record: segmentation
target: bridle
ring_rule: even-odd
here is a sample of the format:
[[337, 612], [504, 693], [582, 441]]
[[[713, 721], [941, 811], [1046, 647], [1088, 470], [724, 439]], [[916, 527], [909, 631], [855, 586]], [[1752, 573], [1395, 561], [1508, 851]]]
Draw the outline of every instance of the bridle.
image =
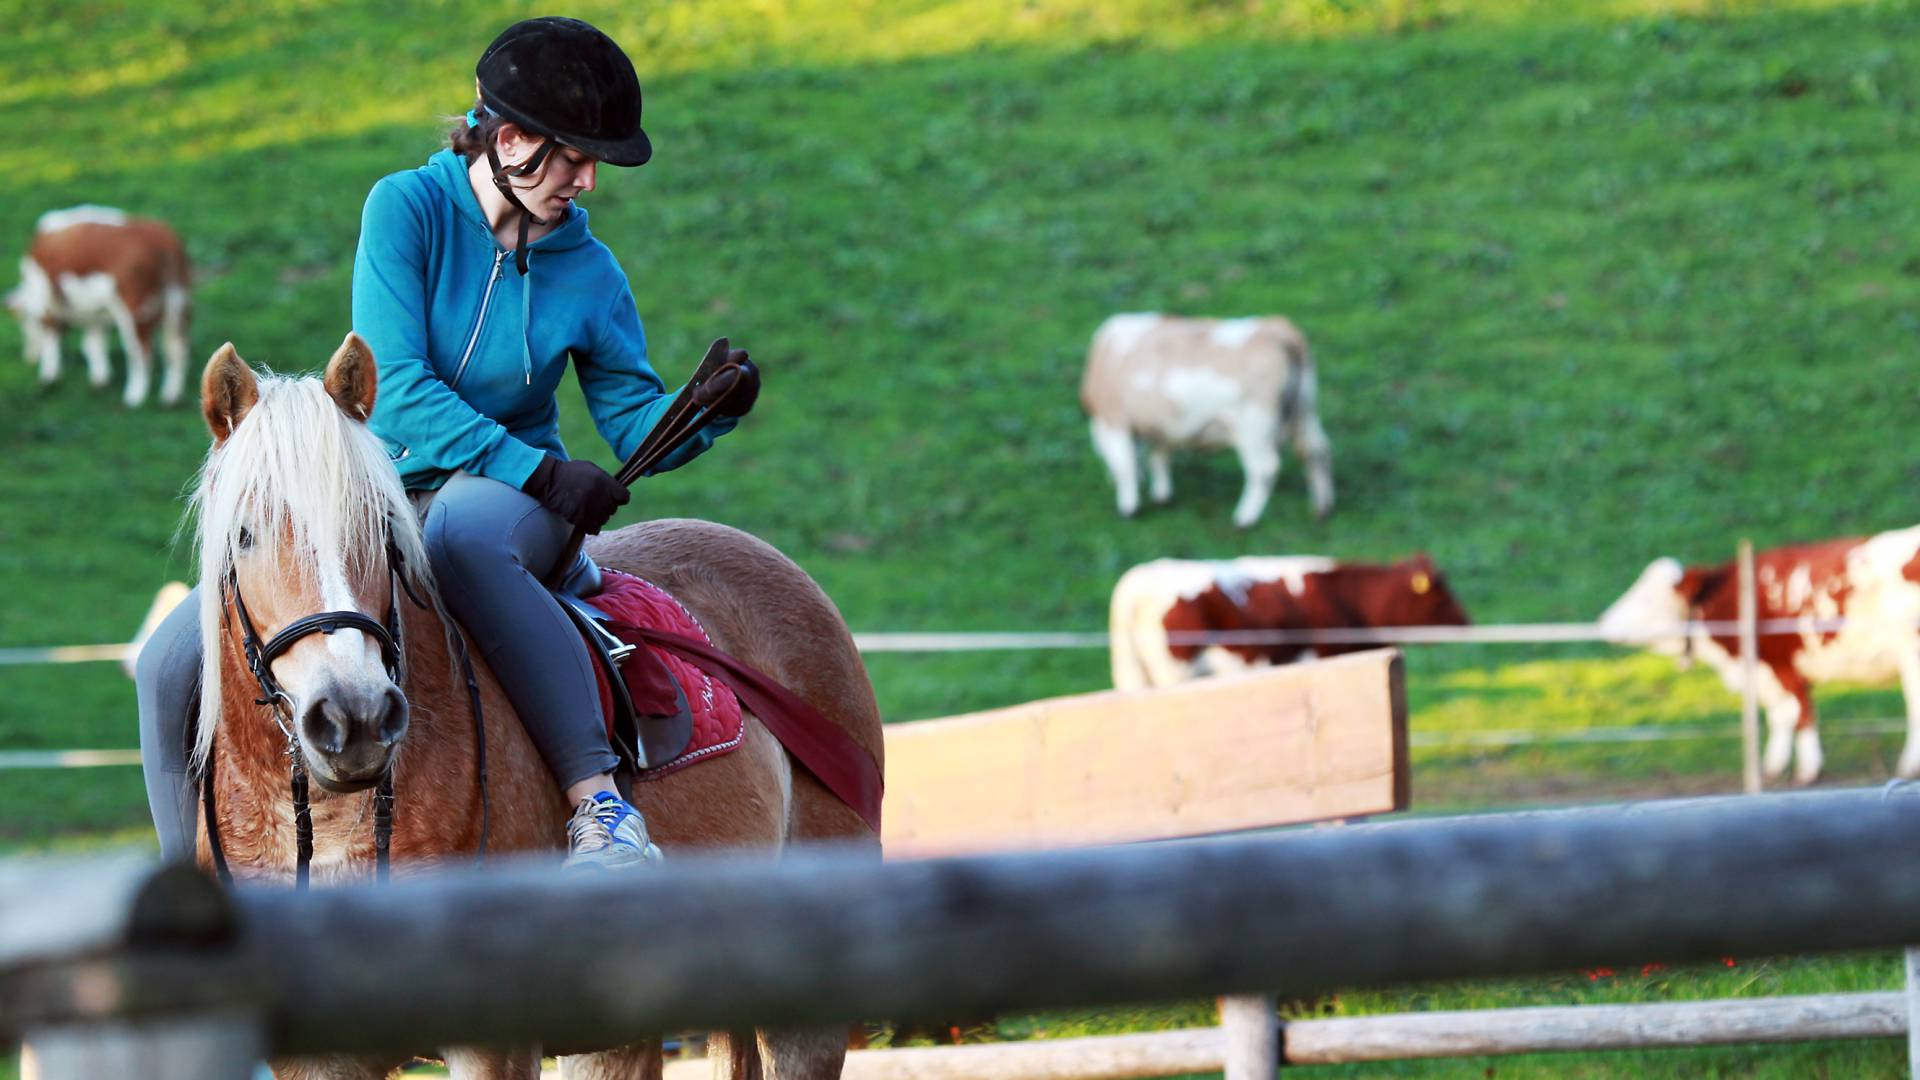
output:
[[[255, 703], [269, 708], [286, 741], [297, 842], [296, 889], [308, 886], [313, 847], [313, 838], [307, 768], [292, 716], [292, 699], [271, 671], [272, 662], [301, 640], [315, 633], [330, 635], [342, 629], [360, 630], [378, 643], [386, 673], [405, 693], [405, 652], [400, 600], [402, 593], [419, 609], [429, 606], [413, 591], [402, 572], [403, 560], [389, 527], [385, 542], [389, 580], [389, 606], [384, 624], [355, 610], [327, 611], [300, 617], [263, 643], [254, 625], [240, 589], [235, 568], [230, 565], [222, 588], [223, 621], [229, 603], [239, 628], [245, 659], [261, 693]], [[377, 881], [388, 879], [394, 800], [391, 762], [375, 787], [373, 798]], [[482, 813], [478, 858], [486, 856], [488, 809], [484, 724], [477, 683], [462, 639], [458, 646], [474, 719]], [[202, 799], [212, 859], [220, 879], [231, 884], [232, 878], [219, 837], [215, 801], [214, 770], [215, 755], [210, 750], [202, 781]]]

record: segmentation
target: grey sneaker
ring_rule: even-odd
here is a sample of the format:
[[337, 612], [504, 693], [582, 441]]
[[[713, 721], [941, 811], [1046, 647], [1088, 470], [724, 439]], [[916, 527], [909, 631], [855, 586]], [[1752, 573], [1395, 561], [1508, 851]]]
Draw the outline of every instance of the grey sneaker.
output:
[[562, 868], [620, 868], [637, 865], [659, 863], [664, 858], [659, 848], [650, 842], [643, 818], [635, 808], [612, 792], [601, 791], [579, 803], [568, 823], [569, 854]]

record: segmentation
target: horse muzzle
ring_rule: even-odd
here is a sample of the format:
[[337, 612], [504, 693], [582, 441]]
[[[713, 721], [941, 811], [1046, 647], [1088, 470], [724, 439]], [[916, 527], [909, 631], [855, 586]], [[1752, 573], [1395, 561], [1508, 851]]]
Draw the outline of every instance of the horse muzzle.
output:
[[371, 787], [386, 773], [410, 723], [407, 701], [397, 688], [390, 685], [359, 691], [335, 685], [307, 702], [299, 717], [299, 734], [305, 750], [310, 775], [324, 790], [337, 793], [352, 793]]

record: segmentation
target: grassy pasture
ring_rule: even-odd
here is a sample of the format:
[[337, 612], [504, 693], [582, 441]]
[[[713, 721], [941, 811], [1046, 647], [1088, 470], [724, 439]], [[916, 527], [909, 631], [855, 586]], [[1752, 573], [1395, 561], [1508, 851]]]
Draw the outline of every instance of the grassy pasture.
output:
[[[1741, 534], [1762, 545], [1912, 524], [1920, 466], [1902, 438], [1916, 412], [1910, 356], [1920, 326], [1918, 9], [1910, 3], [1175, 2], [683, 2], [573, 7], [634, 47], [658, 157], [643, 171], [607, 174], [585, 205], [632, 277], [658, 367], [674, 379], [722, 332], [750, 346], [769, 374], [760, 410], [696, 467], [647, 482], [628, 514], [717, 517], [770, 539], [815, 573], [857, 629], [1090, 629], [1103, 625], [1106, 590], [1124, 567], [1151, 556], [1310, 552], [1383, 559], [1427, 549], [1480, 621], [1590, 619], [1656, 554], [1721, 560]], [[0, 99], [21, 122], [0, 236], [23, 238], [43, 209], [96, 201], [168, 218], [185, 234], [199, 273], [194, 354], [232, 339], [245, 357], [291, 371], [318, 366], [347, 329], [347, 288], [362, 196], [376, 177], [424, 159], [464, 96], [472, 54], [522, 7], [474, 0], [429, 4], [88, 2], [11, 20]], [[63, 381], [43, 391], [24, 364], [0, 363], [0, 646], [122, 640], [161, 581], [186, 574], [178, 501], [206, 446], [196, 409], [128, 411], [84, 385], [73, 354]], [[1073, 395], [1087, 336], [1107, 313], [1150, 309], [1293, 315], [1318, 353], [1341, 504], [1329, 522], [1312, 521], [1293, 461], [1262, 523], [1242, 534], [1226, 521], [1240, 476], [1226, 456], [1178, 461], [1174, 506], [1118, 521]], [[1484, 747], [1475, 733], [1660, 724], [1733, 730], [1737, 704], [1708, 674], [1597, 647], [1429, 649], [1410, 658], [1418, 805], [1438, 809], [1733, 789], [1738, 747], [1731, 739]], [[1896, 964], [1877, 956], [1586, 982], [1582, 978], [1340, 996], [1342, 1010], [1893, 986]], [[873, 658], [874, 682], [890, 719], [934, 716], [1101, 686], [1104, 655], [1067, 652]], [[144, 803], [133, 771], [0, 772], [0, 851], [144, 841]], [[132, 687], [103, 666], [0, 668], [0, 749], [131, 746]], [[1375, 1068], [1363, 1075], [1875, 1075], [1898, 1063], [1888, 1047], [1825, 1047]], [[1896, 691], [1843, 687], [1823, 694], [1833, 781], [1885, 779], [1900, 736], [1846, 731], [1901, 712]], [[1172, 1010], [1005, 1022], [1007, 1035], [1188, 1021]], [[569, 446], [608, 462], [574, 397], [562, 391]]]

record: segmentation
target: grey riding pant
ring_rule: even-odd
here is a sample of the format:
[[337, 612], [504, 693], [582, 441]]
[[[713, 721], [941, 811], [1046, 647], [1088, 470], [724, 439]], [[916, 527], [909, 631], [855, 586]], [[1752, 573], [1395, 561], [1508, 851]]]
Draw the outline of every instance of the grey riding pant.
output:
[[[424, 518], [425, 543], [443, 599], [500, 683], [553, 775], [562, 787], [615, 768], [618, 762], [606, 737], [592, 661], [573, 623], [540, 578], [562, 554], [572, 528], [519, 489], [485, 478], [457, 472], [430, 500]], [[191, 858], [194, 849], [198, 793], [188, 762], [186, 731], [201, 662], [198, 613], [202, 594], [198, 586], [154, 631], [138, 656], [136, 675], [143, 771], [163, 858]], [[569, 583], [593, 569], [583, 556], [570, 571]]]

